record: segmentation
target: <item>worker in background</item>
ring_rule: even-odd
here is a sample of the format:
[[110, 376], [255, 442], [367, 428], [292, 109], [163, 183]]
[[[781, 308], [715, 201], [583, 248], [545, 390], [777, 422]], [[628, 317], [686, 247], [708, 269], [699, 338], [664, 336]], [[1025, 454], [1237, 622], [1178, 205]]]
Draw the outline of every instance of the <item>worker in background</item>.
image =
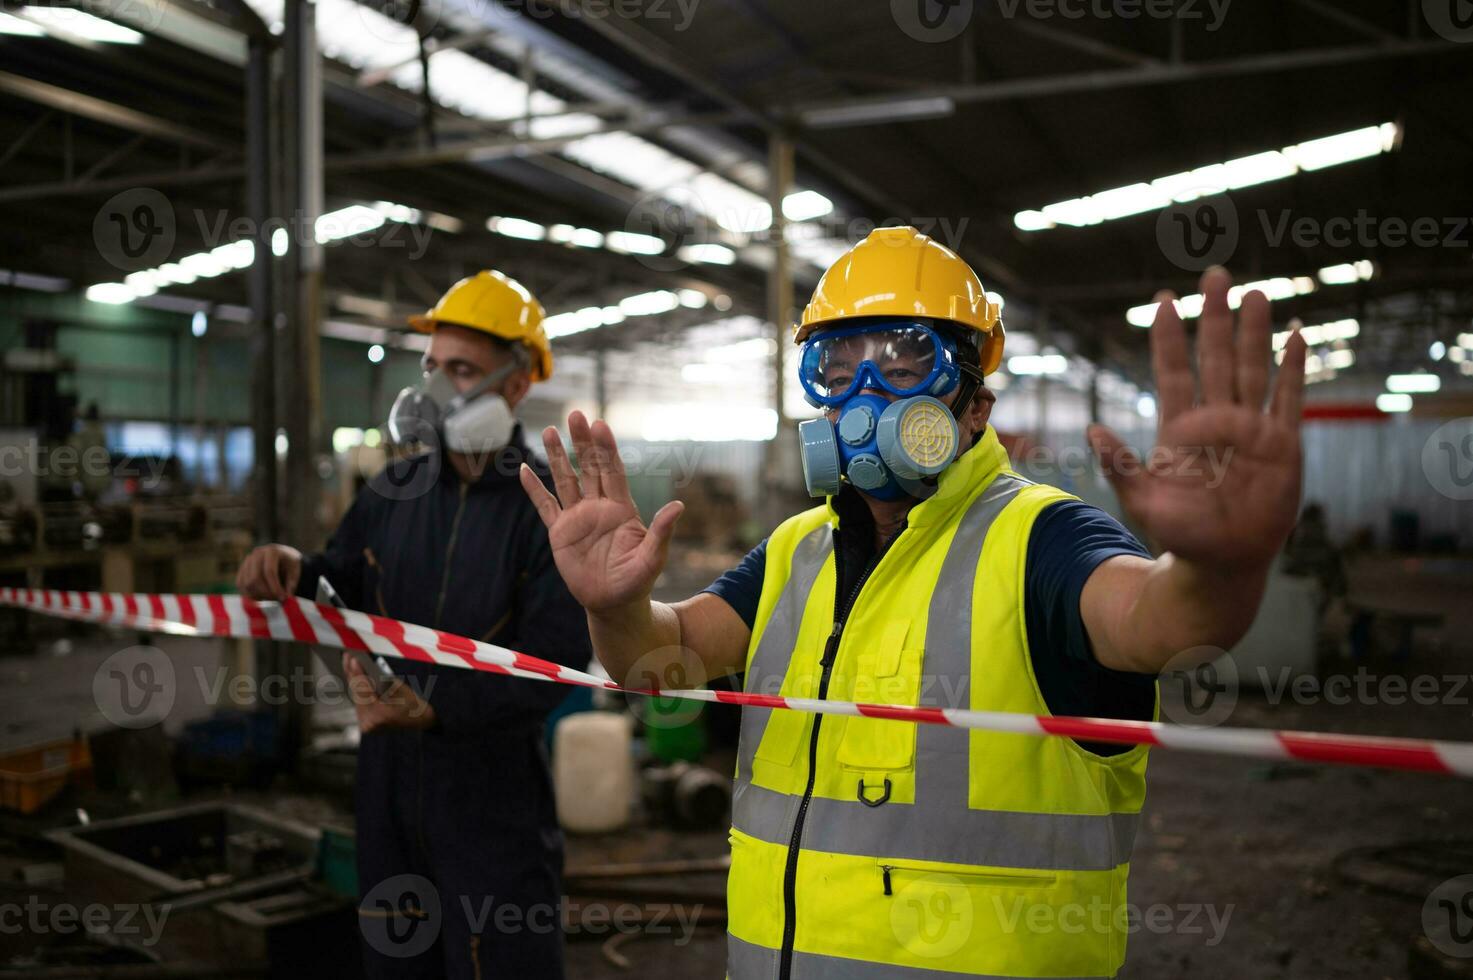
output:
[[[391, 463], [360, 492], [322, 553], [305, 556], [282, 544], [255, 548], [238, 571], [239, 591], [259, 600], [315, 595], [317, 576], [326, 576], [349, 607], [508, 647], [582, 669], [591, 659], [584, 618], [554, 566], [545, 529], [517, 484], [518, 466], [535, 466], [513, 413], [533, 383], [551, 376], [552, 358], [540, 304], [516, 281], [489, 270], [460, 281], [413, 326], [432, 335], [423, 360], [424, 383], [399, 394], [388, 425], [394, 442], [421, 442], [426, 451]], [[380, 698], [357, 663], [346, 657], [361, 734], [355, 790], [358, 864], [368, 977], [562, 977], [561, 900], [562, 849], [542, 731], [544, 719], [568, 691], [567, 687], [409, 661], [394, 661], [401, 680]], [[415, 918], [439, 903], [438, 939], [428, 950], [417, 950]], [[436, 893], [428, 899], [406, 875], [427, 879]]]
[[58, 482], [66, 483], [75, 497], [95, 502], [110, 488], [113, 478], [111, 456], [107, 447], [105, 434], [96, 402], [89, 402], [84, 412], [76, 416], [73, 430], [67, 436], [65, 442], [68, 452], [65, 462], [56, 464], [54, 475]]
[[[682, 504], [666, 504], [645, 527], [634, 508], [609, 427], [575, 413], [568, 421], [582, 472], [576, 477], [554, 429], [544, 431], [557, 497], [529, 470], [521, 479], [547, 525], [558, 569], [587, 611], [595, 652], [614, 678], [636, 682], [743, 673], [745, 691], [812, 698], [1151, 720], [1156, 714], [1155, 676], [1194, 647], [1234, 645], [1254, 619], [1270, 565], [1294, 522], [1301, 481], [1299, 429], [1304, 342], [1290, 340], [1268, 410], [1270, 323], [1267, 300], [1257, 291], [1243, 297], [1236, 339], [1224, 269], [1204, 274], [1196, 379], [1174, 304], [1162, 302], [1151, 338], [1159, 408], [1158, 445], [1145, 463], [1100, 425], [1088, 435], [1127, 512], [1163, 552], [1155, 559], [1119, 523], [1061, 491], [1018, 478], [988, 421], [995, 398], [983, 379], [1000, 364], [1005, 340], [998, 309], [964, 260], [911, 228], [882, 228], [844, 255], [823, 276], [795, 331], [803, 391], [826, 414], [799, 427], [806, 482], [825, 504], [791, 518], [706, 592], [671, 605], [649, 599]], [[1145, 789], [1146, 749], [749, 707], [743, 710], [731, 833], [728, 970], [730, 978], [1110, 977], [1124, 962], [1126, 879]], [[1217, 479], [1203, 451], [1229, 461]]]

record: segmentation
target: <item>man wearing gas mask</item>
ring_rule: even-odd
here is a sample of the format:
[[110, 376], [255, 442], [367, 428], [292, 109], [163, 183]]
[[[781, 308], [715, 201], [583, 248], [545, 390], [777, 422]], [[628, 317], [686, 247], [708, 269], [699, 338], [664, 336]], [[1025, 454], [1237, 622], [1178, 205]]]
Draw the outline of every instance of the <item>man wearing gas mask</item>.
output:
[[[556, 570], [545, 530], [515, 478], [519, 465], [539, 466], [526, 448], [513, 411], [534, 383], [551, 375], [552, 361], [540, 304], [516, 281], [489, 270], [461, 281], [411, 326], [431, 334], [421, 384], [399, 393], [387, 425], [393, 443], [418, 447], [418, 453], [392, 462], [365, 486], [321, 553], [304, 556], [282, 544], [253, 550], [237, 575], [241, 592], [261, 600], [315, 595], [318, 576], [325, 576], [350, 607], [495, 643], [582, 669], [591, 658], [584, 618]], [[361, 732], [355, 796], [364, 963], [368, 977], [562, 977], [560, 903], [562, 849], [542, 733], [544, 718], [568, 691], [566, 687], [399, 660], [392, 687], [344, 656]]]
[[[587, 612], [595, 651], [613, 678], [644, 686], [741, 673], [746, 692], [1019, 713], [1154, 718], [1158, 673], [1237, 642], [1253, 621], [1270, 565], [1295, 521], [1301, 474], [1299, 427], [1305, 344], [1290, 339], [1268, 406], [1271, 327], [1267, 300], [1257, 291], [1242, 297], [1236, 333], [1225, 270], [1206, 272], [1194, 379], [1183, 326], [1171, 301], [1162, 301], [1151, 338], [1160, 412], [1157, 444], [1145, 463], [1100, 425], [1088, 437], [1127, 512], [1153, 539], [1155, 559], [1115, 520], [1062, 491], [1018, 477], [988, 420], [995, 396], [981, 382], [1001, 361], [1005, 338], [997, 309], [964, 259], [911, 228], [879, 228], [825, 273], [795, 330], [803, 391], [826, 414], [799, 427], [805, 482], [825, 504], [791, 518], [706, 592], [672, 605], [649, 599], [682, 504], [666, 504], [645, 527], [632, 503], [610, 428], [575, 413], [568, 422], [582, 472], [576, 476], [555, 430], [544, 431], [557, 497], [528, 469], [521, 481], [545, 522], [559, 570]], [[732, 979], [805, 977], [1112, 977], [1125, 959], [1129, 858], [1145, 794], [1146, 749], [912, 724], [902, 720], [744, 707], [738, 755], [728, 885], [728, 976]], [[1227, 463], [1223, 470], [1204, 465], [1204, 451]]]

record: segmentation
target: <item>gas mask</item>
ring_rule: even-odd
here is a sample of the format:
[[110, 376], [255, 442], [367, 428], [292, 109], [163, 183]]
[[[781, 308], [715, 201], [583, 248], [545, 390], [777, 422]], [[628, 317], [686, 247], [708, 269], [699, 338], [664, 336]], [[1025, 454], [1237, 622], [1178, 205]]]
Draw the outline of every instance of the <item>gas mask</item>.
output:
[[512, 363], [492, 373], [465, 393], [460, 393], [441, 368], [428, 372], [422, 385], [403, 388], [391, 407], [387, 425], [391, 440], [398, 444], [432, 444], [437, 437], [448, 451], [465, 453], [484, 453], [502, 448], [510, 442], [516, 424], [511, 408], [503, 396], [490, 390], [508, 377], [519, 365]]
[[[959, 444], [959, 430], [951, 409], [937, 398], [957, 389], [962, 371], [954, 344], [925, 322], [885, 318], [817, 335], [805, 342], [800, 363], [800, 379], [808, 401], [816, 407], [840, 410], [836, 423], [824, 417], [800, 423], [799, 436], [805, 482], [810, 495], [817, 497], [835, 495], [845, 480], [878, 500], [894, 500], [907, 496], [924, 499], [935, 492], [934, 480], [954, 460]], [[876, 392], [884, 391], [899, 397], [893, 401]]]

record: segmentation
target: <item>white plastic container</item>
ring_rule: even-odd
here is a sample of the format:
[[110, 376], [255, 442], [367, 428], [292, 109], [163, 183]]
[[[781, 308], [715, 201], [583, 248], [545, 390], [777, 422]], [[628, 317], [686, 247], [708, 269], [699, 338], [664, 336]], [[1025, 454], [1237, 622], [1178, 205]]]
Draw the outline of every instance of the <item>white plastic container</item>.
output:
[[554, 741], [553, 773], [559, 821], [565, 830], [576, 833], [597, 833], [618, 830], [628, 824], [635, 799], [636, 785], [632, 753], [632, 731], [630, 719], [626, 714], [601, 711], [585, 711], [565, 717], [558, 724]]

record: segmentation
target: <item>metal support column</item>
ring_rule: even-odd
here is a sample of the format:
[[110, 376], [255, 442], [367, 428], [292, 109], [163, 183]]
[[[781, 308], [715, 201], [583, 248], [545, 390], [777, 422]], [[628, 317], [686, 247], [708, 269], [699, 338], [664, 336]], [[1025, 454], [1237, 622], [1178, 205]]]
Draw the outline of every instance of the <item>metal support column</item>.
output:
[[273, 256], [268, 225], [271, 215], [272, 162], [270, 116], [270, 41], [265, 37], [250, 38], [247, 65], [247, 157], [246, 194], [248, 215], [253, 229], [254, 261], [247, 274], [250, 314], [249, 351], [251, 378], [251, 422], [253, 438], [253, 498], [255, 537], [257, 544], [276, 540], [278, 530], [276, 453], [275, 366], [273, 279]]
[[774, 527], [783, 517], [784, 468], [782, 464], [784, 450], [794, 445], [784, 416], [784, 352], [790, 340], [789, 331], [793, 321], [793, 285], [790, 250], [786, 238], [786, 221], [783, 211], [783, 201], [791, 191], [794, 175], [794, 148], [792, 140], [785, 134], [775, 134], [769, 138], [769, 203], [771, 210], [770, 232], [774, 259], [768, 275], [768, 316], [776, 343], [772, 372], [772, 403], [777, 419], [776, 437], [767, 448], [764, 470], [764, 501], [769, 511], [767, 524]]
[[294, 409], [281, 419], [288, 441], [286, 466], [285, 529], [288, 541], [306, 550], [320, 545], [321, 531], [315, 519], [322, 481], [317, 470], [317, 458], [322, 447], [320, 360], [323, 252], [315, 237], [315, 225], [323, 206], [323, 104], [321, 64], [316, 42], [316, 5], [310, 0], [288, 0], [285, 10], [285, 83], [283, 112], [287, 149], [289, 249], [287, 253], [290, 285], [284, 348], [279, 354], [285, 390]]
[[[315, 226], [323, 206], [323, 120], [322, 67], [316, 39], [316, 5], [310, 0], [287, 0], [285, 7], [284, 56], [282, 111], [288, 234], [285, 316], [277, 350], [279, 376], [284, 385], [278, 393], [293, 407], [278, 420], [288, 439], [283, 498], [285, 540], [304, 550], [319, 548], [323, 534], [315, 516], [324, 484], [317, 470], [322, 445], [320, 336], [322, 313], [323, 250], [315, 239]], [[286, 768], [295, 770], [299, 750], [310, 735], [310, 707], [291, 697], [279, 715]], [[277, 658], [278, 667], [287, 678], [306, 667], [304, 652], [298, 647]]]

